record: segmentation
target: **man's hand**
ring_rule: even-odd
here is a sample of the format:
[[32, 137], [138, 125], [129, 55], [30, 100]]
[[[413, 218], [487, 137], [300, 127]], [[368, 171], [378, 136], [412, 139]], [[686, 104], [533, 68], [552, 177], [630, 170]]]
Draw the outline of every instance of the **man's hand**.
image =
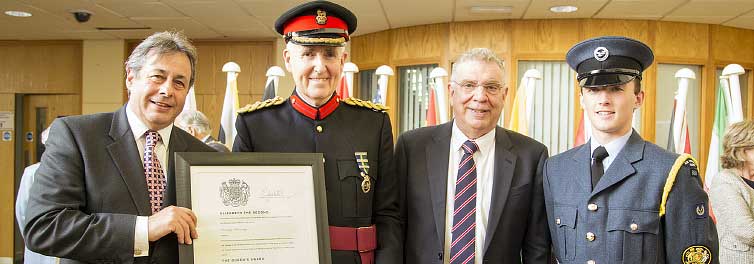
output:
[[189, 209], [181, 207], [169, 206], [148, 217], [148, 240], [151, 242], [155, 241], [170, 233], [176, 233], [179, 244], [192, 244], [192, 239], [198, 238], [198, 235], [196, 231], [196, 225], [197, 219], [194, 213]]

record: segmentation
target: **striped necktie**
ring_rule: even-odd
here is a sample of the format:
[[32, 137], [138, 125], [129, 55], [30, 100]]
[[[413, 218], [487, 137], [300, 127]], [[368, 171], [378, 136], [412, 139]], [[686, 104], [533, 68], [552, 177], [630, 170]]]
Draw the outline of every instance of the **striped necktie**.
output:
[[478, 150], [477, 144], [473, 141], [467, 140], [462, 146], [464, 154], [459, 165], [456, 181], [454, 203], [453, 224], [452, 228], [451, 257], [450, 264], [463, 263], [474, 263], [475, 255], [475, 241], [476, 235], [475, 228], [476, 224], [475, 217], [476, 210], [477, 182], [476, 166], [472, 154]]
[[145, 133], [145, 145], [143, 163], [146, 180], [149, 193], [151, 209], [153, 214], [157, 212], [162, 208], [164, 191], [166, 183], [164, 172], [156, 153], [155, 149], [157, 142], [161, 141], [161, 136], [155, 131], [150, 130]]

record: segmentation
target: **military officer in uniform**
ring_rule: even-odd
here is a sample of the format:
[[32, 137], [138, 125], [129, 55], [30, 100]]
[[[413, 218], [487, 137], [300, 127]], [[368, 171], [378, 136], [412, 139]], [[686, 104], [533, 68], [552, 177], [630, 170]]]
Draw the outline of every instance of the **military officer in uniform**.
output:
[[653, 53], [648, 46], [636, 40], [623, 37], [597, 37], [577, 44], [567, 52], [567, 62], [576, 71], [581, 91], [581, 104], [591, 123], [593, 134], [588, 143], [547, 159], [544, 171], [544, 193], [549, 226], [556, 256], [560, 263], [717, 263], [718, 242], [716, 228], [709, 214], [708, 197], [702, 186], [702, 178], [692, 156], [671, 153], [643, 139], [632, 127], [632, 114], [644, 102], [644, 93], [641, 89], [641, 73], [653, 63]]
[[325, 175], [327, 202], [333, 263], [397, 263], [401, 261], [399, 212], [397, 203], [398, 193], [392, 157], [393, 143], [391, 123], [384, 106], [352, 98], [340, 99], [335, 93], [347, 55], [345, 46], [356, 27], [356, 18], [348, 9], [328, 1], [316, 1], [305, 3], [291, 9], [278, 18], [275, 24], [276, 31], [285, 37], [286, 45], [283, 55], [286, 67], [293, 77], [296, 87], [291, 96], [285, 99], [279, 97], [249, 105], [240, 110], [236, 125], [238, 133], [233, 146], [233, 152], [278, 152], [323, 153], [325, 158]]

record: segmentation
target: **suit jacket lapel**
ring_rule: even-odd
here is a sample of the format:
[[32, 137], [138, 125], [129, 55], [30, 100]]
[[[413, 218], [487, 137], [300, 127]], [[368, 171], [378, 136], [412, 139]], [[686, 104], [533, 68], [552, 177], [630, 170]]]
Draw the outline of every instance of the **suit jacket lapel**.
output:
[[584, 193], [592, 193], [591, 178], [591, 148], [591, 144], [590, 140], [578, 147], [578, 148], [571, 157], [573, 160], [572, 166], [573, 166], [572, 172], [576, 175], [576, 180], [583, 190]]
[[485, 253], [494, 235], [504, 209], [511, 186], [512, 179], [514, 174], [517, 157], [511, 151], [513, 146], [508, 135], [503, 128], [497, 127], [495, 133], [495, 151], [492, 200], [487, 227], [484, 248]]
[[632, 134], [624, 147], [610, 165], [592, 193], [595, 194], [621, 181], [625, 178], [635, 174], [636, 170], [632, 164], [642, 159], [645, 142], [634, 130]]
[[175, 152], [186, 152], [188, 147], [184, 137], [182, 137], [180, 133], [177, 133], [177, 126], [172, 129], [168, 150], [168, 154], [167, 159], [169, 160], [168, 164], [167, 175], [167, 187], [165, 193], [165, 200], [163, 203], [165, 207], [176, 204], [176, 194], [175, 165]]
[[450, 143], [451, 131], [453, 122], [451, 121], [436, 127], [431, 143], [426, 148], [426, 163], [428, 175], [428, 179], [435, 223], [441, 244], [444, 244], [445, 235], [446, 201], [447, 197], [448, 165]]
[[131, 195], [132, 200], [135, 204], [139, 215], [146, 216], [151, 215], [151, 211], [149, 201], [149, 196], [142, 163], [140, 159], [139, 151], [125, 113], [125, 106], [114, 113], [109, 134], [113, 142], [106, 147], [111, 157], [126, 185]]

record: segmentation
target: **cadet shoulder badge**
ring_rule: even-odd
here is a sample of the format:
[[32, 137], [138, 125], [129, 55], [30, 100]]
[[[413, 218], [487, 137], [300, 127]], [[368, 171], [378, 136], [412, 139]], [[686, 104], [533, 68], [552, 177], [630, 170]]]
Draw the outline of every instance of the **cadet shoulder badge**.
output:
[[695, 246], [690, 246], [684, 250], [682, 260], [684, 264], [706, 264], [711, 263], [712, 256], [710, 250], [706, 246], [702, 246], [694, 245]]
[[362, 107], [378, 111], [385, 112], [383, 111], [390, 109], [387, 106], [369, 101], [365, 101], [357, 98], [350, 97], [342, 100], [345, 103], [349, 105]]
[[258, 101], [252, 104], [248, 104], [237, 111], [239, 114], [248, 113], [261, 109], [272, 106], [279, 105], [285, 102], [285, 99], [281, 97], [277, 96], [274, 98], [269, 99], [262, 101]]

